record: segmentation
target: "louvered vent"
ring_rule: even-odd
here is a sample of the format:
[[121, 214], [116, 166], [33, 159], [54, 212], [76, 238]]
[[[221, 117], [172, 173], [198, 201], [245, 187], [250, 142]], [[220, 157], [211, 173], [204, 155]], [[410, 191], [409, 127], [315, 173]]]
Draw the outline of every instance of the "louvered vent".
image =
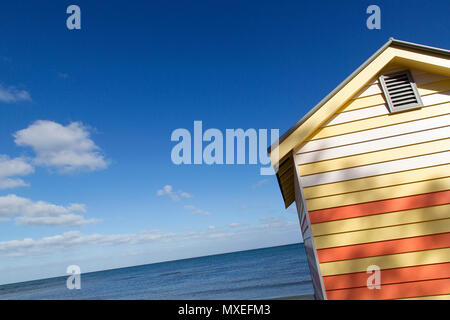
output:
[[400, 72], [387, 75], [383, 75], [379, 78], [381, 86], [387, 101], [390, 112], [402, 111], [408, 109], [420, 107], [422, 106], [422, 102], [419, 95], [415, 84], [411, 75], [409, 71]]

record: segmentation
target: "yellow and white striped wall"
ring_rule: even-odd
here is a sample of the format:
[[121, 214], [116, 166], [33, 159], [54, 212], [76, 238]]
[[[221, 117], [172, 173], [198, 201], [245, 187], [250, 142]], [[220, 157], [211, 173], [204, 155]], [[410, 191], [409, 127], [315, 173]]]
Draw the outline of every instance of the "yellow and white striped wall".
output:
[[[342, 106], [330, 119], [317, 129], [298, 147], [291, 151], [295, 167], [295, 199], [315, 289], [318, 298], [341, 299], [450, 299], [450, 77], [416, 69], [411, 72], [423, 102], [423, 108], [390, 114], [377, 80], [373, 80], [356, 95]], [[369, 290], [366, 285], [367, 275], [366, 270], [369, 265], [378, 265], [381, 270], [381, 290]]]

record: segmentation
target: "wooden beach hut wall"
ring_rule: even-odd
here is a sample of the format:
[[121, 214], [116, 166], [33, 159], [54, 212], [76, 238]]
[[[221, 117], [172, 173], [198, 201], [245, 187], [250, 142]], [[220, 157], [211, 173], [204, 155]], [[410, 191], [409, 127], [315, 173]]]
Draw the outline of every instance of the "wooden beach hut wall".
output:
[[[277, 177], [286, 208], [295, 201], [315, 292], [316, 299], [450, 299], [450, 51], [392, 39], [388, 42], [280, 138], [279, 144], [272, 146], [269, 150], [273, 167], [278, 168]], [[368, 279], [375, 274], [366, 271], [380, 268], [380, 288], [376, 289], [376, 278]]]

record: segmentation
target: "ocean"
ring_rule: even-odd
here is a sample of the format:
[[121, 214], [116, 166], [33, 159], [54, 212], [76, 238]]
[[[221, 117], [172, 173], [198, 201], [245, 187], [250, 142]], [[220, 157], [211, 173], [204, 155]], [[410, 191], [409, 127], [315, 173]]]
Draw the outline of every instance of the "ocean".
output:
[[67, 276], [4, 285], [0, 286], [0, 299], [156, 299], [167, 300], [218, 299], [269, 299], [308, 295], [314, 294], [303, 243], [288, 245], [187, 259], [81, 274], [81, 289], [68, 290], [66, 286]]

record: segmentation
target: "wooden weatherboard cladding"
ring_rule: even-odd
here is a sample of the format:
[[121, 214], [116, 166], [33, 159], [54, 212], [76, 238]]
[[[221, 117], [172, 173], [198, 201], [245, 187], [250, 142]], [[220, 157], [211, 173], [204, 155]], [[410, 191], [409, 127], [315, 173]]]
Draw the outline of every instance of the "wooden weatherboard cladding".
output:
[[[384, 47], [365, 63], [282, 137], [274, 153], [270, 148], [272, 163], [280, 166], [277, 177], [286, 207], [295, 200], [316, 299], [450, 299], [450, 69], [450, 51], [391, 40]], [[367, 268], [376, 264], [380, 269], [379, 290], [367, 286], [368, 275]]]
[[409, 71], [404, 71], [380, 76], [379, 79], [380, 83], [387, 102], [388, 107], [390, 112], [394, 112], [403, 111], [409, 109], [418, 108], [422, 106], [422, 102], [415, 83]]

